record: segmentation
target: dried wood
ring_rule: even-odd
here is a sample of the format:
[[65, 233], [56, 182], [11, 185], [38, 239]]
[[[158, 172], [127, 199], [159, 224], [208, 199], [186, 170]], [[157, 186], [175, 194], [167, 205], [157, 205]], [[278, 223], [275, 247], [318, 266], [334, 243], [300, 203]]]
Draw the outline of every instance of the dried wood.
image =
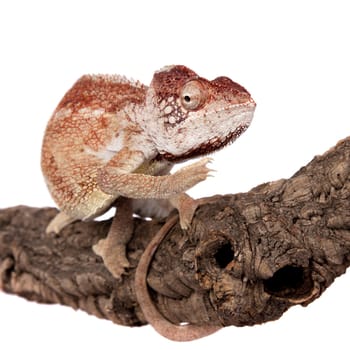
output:
[[[197, 210], [190, 230], [183, 232], [177, 222], [169, 231], [158, 247], [148, 269], [147, 282], [153, 303], [165, 318], [175, 324], [184, 322], [202, 326], [242, 326], [258, 324], [277, 319], [292, 306], [299, 304], [306, 306], [320, 296], [336, 277], [344, 273], [350, 262], [350, 138], [338, 142], [336, 146], [321, 156], [317, 156], [307, 165], [299, 170], [293, 177], [260, 185], [246, 193], [212, 197]], [[57, 211], [51, 208], [33, 208], [19, 206], [0, 210], [0, 289], [40, 303], [59, 303], [126, 326], [140, 326], [148, 323], [135, 294], [135, 272], [142, 254], [163, 223], [134, 218], [134, 235], [128, 246], [128, 256], [131, 266], [122, 280], [116, 281], [106, 269], [101, 259], [93, 253], [91, 247], [108, 233], [110, 221], [96, 222], [77, 222], [66, 228], [60, 236], [45, 235], [45, 228]]]

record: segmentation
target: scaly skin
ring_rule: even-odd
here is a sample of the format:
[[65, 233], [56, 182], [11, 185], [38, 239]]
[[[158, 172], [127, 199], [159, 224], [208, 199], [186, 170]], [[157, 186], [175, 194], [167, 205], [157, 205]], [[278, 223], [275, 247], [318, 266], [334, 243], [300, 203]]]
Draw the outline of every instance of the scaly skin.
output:
[[[42, 150], [42, 170], [50, 192], [61, 211], [48, 226], [47, 232], [59, 232], [67, 225], [76, 220], [87, 220], [99, 216], [110, 208], [120, 196], [133, 199], [168, 199], [179, 211], [181, 226], [185, 229], [189, 226], [197, 204], [183, 193], [208, 177], [210, 170], [207, 166], [209, 159], [205, 158], [170, 175], [171, 168], [175, 163], [210, 153], [235, 140], [250, 124], [255, 108], [255, 103], [248, 92], [241, 86], [224, 76], [211, 81], [202, 78], [185, 66], [168, 66], [156, 72], [149, 87], [118, 76], [106, 75], [84, 76], [68, 91], [59, 104], [48, 124], [44, 138]], [[122, 235], [125, 226], [131, 220], [119, 218], [114, 222], [106, 239], [94, 249], [104, 260], [108, 268], [116, 278], [120, 278], [127, 264], [124, 254], [126, 237]], [[113, 262], [113, 246], [120, 253]]]

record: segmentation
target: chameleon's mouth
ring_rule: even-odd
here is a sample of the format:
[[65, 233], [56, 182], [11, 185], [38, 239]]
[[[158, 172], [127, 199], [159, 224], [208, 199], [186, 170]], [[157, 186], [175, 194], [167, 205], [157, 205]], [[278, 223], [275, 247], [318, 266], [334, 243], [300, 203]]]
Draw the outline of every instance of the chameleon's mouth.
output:
[[235, 141], [249, 126], [249, 124], [243, 124], [239, 126], [235, 130], [222, 137], [215, 137], [211, 139], [206, 142], [201, 144], [195, 148], [191, 149], [183, 154], [179, 155], [174, 155], [167, 152], [159, 155], [158, 157], [172, 162], [180, 162], [192, 158], [209, 154], [224, 147], [225, 146]]

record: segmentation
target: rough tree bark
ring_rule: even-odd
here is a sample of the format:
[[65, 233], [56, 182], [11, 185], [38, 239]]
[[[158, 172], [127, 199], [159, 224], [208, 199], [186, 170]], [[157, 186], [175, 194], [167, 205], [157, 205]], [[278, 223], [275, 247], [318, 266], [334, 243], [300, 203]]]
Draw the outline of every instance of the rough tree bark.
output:
[[[213, 326], [239, 326], [252, 325], [277, 319], [290, 307], [297, 304], [306, 305], [320, 296], [336, 277], [344, 273], [350, 262], [350, 137], [340, 142], [322, 156], [318, 156], [289, 179], [263, 184], [246, 193], [214, 197], [198, 208], [190, 231], [181, 231], [179, 224], [173, 225], [158, 247], [148, 271], [147, 280], [153, 303], [166, 319], [173, 323], [187, 322], [194, 325]], [[16, 294], [28, 299], [43, 303], [58, 303], [81, 309], [98, 317], [108, 319], [118, 324], [129, 326], [139, 326], [147, 323], [135, 293], [135, 271], [143, 252], [152, 238], [161, 227], [162, 223], [134, 218], [134, 236], [128, 247], [128, 255], [131, 265], [127, 275], [120, 281], [116, 281], [105, 268], [101, 259], [93, 253], [91, 246], [107, 234], [110, 221], [85, 223], [77, 222], [66, 228], [60, 238], [45, 235], [45, 227], [57, 211], [50, 208], [39, 209], [20, 206], [0, 210], [0, 287], [4, 292]]]

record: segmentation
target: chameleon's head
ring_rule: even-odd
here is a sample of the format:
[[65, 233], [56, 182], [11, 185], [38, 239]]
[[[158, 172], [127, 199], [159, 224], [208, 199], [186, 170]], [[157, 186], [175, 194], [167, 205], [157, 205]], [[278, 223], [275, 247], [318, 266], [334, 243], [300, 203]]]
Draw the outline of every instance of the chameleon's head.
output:
[[155, 73], [148, 92], [145, 107], [154, 113], [149, 113], [147, 130], [158, 151], [160, 157], [174, 162], [210, 153], [221, 148], [241, 135], [248, 127], [252, 119], [256, 104], [246, 89], [226, 77], [220, 77], [210, 81], [200, 77], [194, 72], [183, 66], [169, 66]]

